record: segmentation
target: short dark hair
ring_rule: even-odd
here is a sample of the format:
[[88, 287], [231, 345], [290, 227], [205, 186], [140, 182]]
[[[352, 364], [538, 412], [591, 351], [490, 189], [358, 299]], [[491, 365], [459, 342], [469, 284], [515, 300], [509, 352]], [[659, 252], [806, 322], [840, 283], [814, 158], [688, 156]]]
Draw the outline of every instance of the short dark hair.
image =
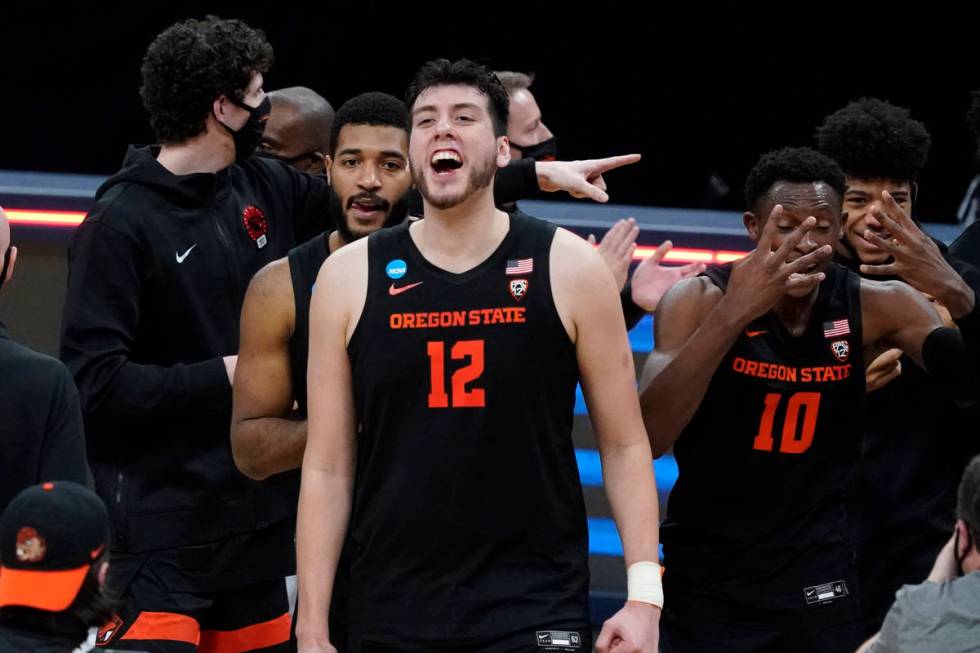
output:
[[755, 210], [760, 199], [766, 196], [777, 182], [824, 182], [833, 188], [842, 200], [846, 188], [845, 177], [837, 163], [828, 157], [810, 148], [802, 147], [792, 147], [765, 153], [754, 166], [747, 177], [744, 189], [744, 196], [749, 210]]
[[273, 51], [263, 32], [252, 28], [240, 20], [207, 16], [204, 20], [191, 19], [174, 24], [157, 36], [148, 48], [141, 67], [142, 83], [140, 93], [144, 107], [150, 115], [150, 122], [160, 143], [179, 143], [202, 133], [213, 102], [222, 95], [240, 101], [255, 74], [265, 74], [273, 63]]
[[924, 124], [911, 118], [909, 110], [875, 98], [862, 98], [849, 104], [828, 116], [815, 132], [818, 150], [836, 160], [849, 177], [866, 180], [879, 179], [914, 182], [927, 160], [931, 137]]
[[973, 458], [965, 469], [958, 488], [957, 507], [957, 518], [964, 521], [971, 536], [975, 547], [980, 550], [980, 455]]
[[100, 627], [109, 621], [121, 606], [121, 602], [104, 586], [99, 583], [98, 577], [99, 571], [108, 554], [104, 553], [93, 563], [74, 600], [66, 609], [60, 612], [53, 612], [22, 606], [7, 606], [0, 608], [0, 625], [23, 628], [57, 637], [73, 639], [81, 644], [86, 638], [91, 627]]
[[[494, 127], [494, 132], [497, 137], [506, 136], [509, 111], [509, 97], [507, 91], [493, 72], [484, 66], [467, 59], [460, 59], [452, 62], [446, 59], [438, 59], [427, 62], [420, 67], [406, 92], [406, 104], [410, 115], [415, 102], [421, 93], [431, 87], [454, 85], [472, 86], [487, 96], [490, 116]], [[409, 121], [409, 131], [411, 131], [411, 121]]]
[[405, 130], [408, 123], [408, 111], [404, 102], [389, 94], [378, 92], [367, 92], [354, 97], [346, 102], [338, 109], [331, 128], [330, 139], [330, 150], [333, 155], [338, 145], [340, 131], [345, 125], [390, 126]]
[[519, 90], [528, 90], [534, 81], [534, 74], [512, 71], [493, 71], [501, 82], [508, 94], [512, 94]]
[[331, 128], [335, 115], [333, 107], [324, 97], [307, 87], [296, 86], [279, 89], [267, 92], [274, 111], [277, 104], [290, 106], [297, 112], [305, 142], [301, 144], [305, 147], [309, 146], [317, 148], [321, 153], [329, 152]]

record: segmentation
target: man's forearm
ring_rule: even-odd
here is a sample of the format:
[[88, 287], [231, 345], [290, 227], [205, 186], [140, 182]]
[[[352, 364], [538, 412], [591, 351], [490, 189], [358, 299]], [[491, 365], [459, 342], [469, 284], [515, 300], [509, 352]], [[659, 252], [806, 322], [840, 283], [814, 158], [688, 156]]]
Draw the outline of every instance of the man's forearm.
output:
[[298, 511], [297, 536], [297, 567], [299, 592], [296, 634], [300, 642], [326, 642], [329, 636], [327, 616], [329, 612], [335, 576], [350, 514], [352, 489], [352, 478], [336, 475], [317, 469], [306, 468], [303, 472]]
[[252, 479], [261, 480], [278, 473], [295, 469], [301, 466], [307, 438], [307, 421], [282, 418], [267, 417], [265, 418], [243, 419], [232, 425], [232, 451], [236, 465], [241, 472]]
[[623, 543], [625, 561], [627, 566], [640, 561], [659, 562], [659, 505], [649, 446], [643, 440], [633, 444], [624, 445], [614, 444], [600, 448], [603, 468], [604, 485], [612, 512]]
[[727, 314], [723, 302], [719, 302], [703, 323], [673, 357], [650, 380], [640, 395], [641, 410], [654, 456], [662, 455], [677, 439], [696, 411], [718, 366], [738, 337], [742, 324]]

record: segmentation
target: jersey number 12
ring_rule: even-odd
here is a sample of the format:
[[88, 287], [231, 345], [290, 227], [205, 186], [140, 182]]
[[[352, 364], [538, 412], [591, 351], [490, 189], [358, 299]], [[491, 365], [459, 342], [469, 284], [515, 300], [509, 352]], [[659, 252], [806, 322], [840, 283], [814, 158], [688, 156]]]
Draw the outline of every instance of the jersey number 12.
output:
[[427, 343], [427, 351], [430, 361], [430, 391], [428, 395], [428, 407], [433, 408], [480, 408], [485, 407], [485, 391], [481, 388], [472, 388], [467, 390], [466, 386], [480, 377], [484, 371], [484, 340], [463, 340], [453, 344], [450, 351], [451, 359], [456, 360], [468, 359], [469, 363], [455, 371], [451, 378], [451, 400], [446, 390], [445, 375], [445, 341], [431, 341]]

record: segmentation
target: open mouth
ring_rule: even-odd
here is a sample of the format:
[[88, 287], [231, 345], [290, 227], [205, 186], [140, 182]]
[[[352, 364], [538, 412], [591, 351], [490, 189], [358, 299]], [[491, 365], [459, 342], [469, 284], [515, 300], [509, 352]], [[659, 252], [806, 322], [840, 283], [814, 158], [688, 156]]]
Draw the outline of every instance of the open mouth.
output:
[[430, 160], [430, 164], [434, 172], [438, 175], [447, 175], [462, 167], [463, 163], [461, 157], [457, 152], [450, 150], [439, 150], [433, 154]]
[[363, 197], [358, 197], [352, 199], [349, 203], [349, 208], [357, 212], [364, 214], [368, 214], [385, 211], [387, 207], [385, 202], [379, 198]]

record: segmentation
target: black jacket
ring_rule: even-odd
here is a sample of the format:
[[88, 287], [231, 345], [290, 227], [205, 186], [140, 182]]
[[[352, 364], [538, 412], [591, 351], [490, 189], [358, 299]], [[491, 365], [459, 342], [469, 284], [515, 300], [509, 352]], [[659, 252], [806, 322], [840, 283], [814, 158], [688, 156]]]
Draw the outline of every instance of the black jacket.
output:
[[256, 157], [213, 174], [173, 175], [156, 161], [157, 148], [130, 148], [122, 169], [98, 190], [94, 207], [72, 237], [68, 252], [69, 275], [60, 354], [78, 383], [88, 434], [88, 451], [98, 493], [106, 501], [113, 523], [113, 550], [134, 553], [206, 543], [265, 528], [295, 515], [289, 491], [275, 482], [254, 483], [235, 469], [230, 447], [231, 390], [221, 357], [237, 353], [241, 305], [249, 279], [262, 266], [285, 255], [293, 245], [326, 229], [329, 190], [324, 180], [297, 172], [282, 163]]
[[0, 456], [0, 513], [22, 489], [49, 480], [68, 480], [83, 484], [89, 484], [89, 475], [85, 452], [85, 442], [78, 393], [69, 373], [59, 361], [33, 351], [10, 340], [4, 326], [0, 322], [0, 446], [3, 452]]

